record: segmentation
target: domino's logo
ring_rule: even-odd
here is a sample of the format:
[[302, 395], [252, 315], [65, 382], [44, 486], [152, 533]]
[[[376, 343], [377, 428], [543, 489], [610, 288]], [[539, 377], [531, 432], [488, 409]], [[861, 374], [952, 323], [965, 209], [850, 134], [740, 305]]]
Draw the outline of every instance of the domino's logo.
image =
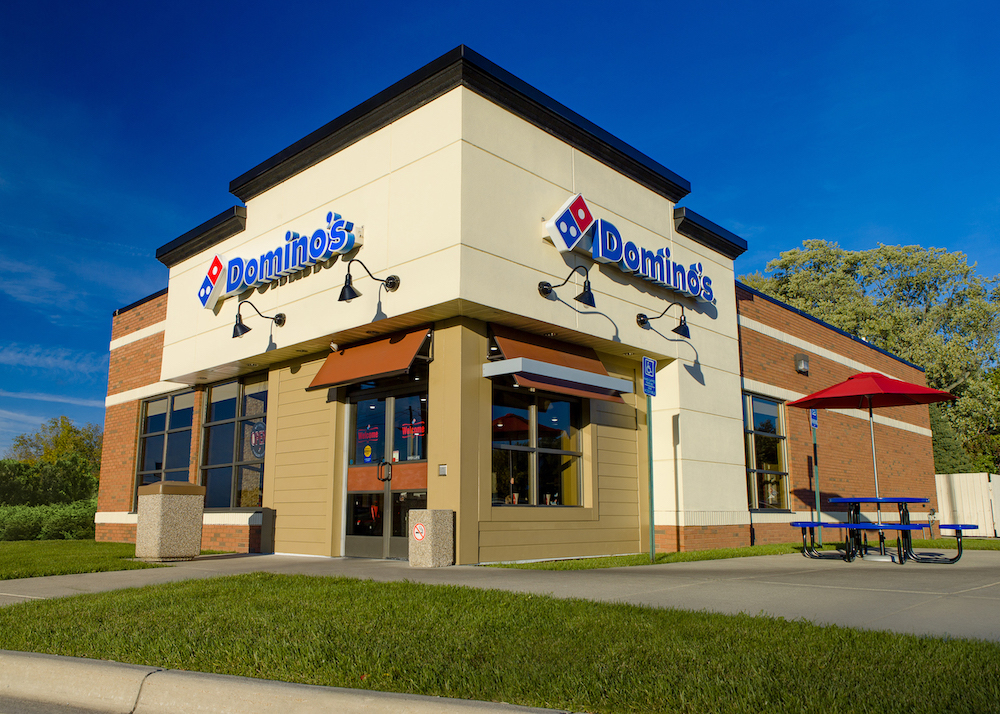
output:
[[572, 252], [595, 223], [591, 212], [585, 200], [580, 193], [569, 199], [555, 215], [555, 217], [546, 222], [546, 229], [554, 244], [560, 252]]
[[213, 309], [223, 293], [223, 281], [221, 277], [224, 271], [225, 262], [221, 256], [216, 255], [210, 266], [206, 276], [198, 292], [198, 298], [204, 308]]

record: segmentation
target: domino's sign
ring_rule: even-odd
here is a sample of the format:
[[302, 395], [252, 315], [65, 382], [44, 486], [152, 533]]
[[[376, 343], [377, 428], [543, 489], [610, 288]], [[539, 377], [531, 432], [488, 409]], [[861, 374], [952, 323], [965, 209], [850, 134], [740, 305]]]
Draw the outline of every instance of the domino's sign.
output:
[[687, 266], [672, 259], [669, 248], [660, 248], [654, 251], [638, 246], [634, 242], [625, 240], [617, 228], [608, 221], [594, 218], [589, 207], [580, 193], [568, 199], [546, 226], [547, 233], [559, 251], [588, 253], [596, 262], [617, 265], [622, 272], [636, 275], [657, 285], [695, 298], [704, 302], [714, 302], [714, 294], [711, 278], [704, 274], [702, 263], [694, 263]]
[[287, 230], [283, 242], [257, 256], [249, 257], [235, 257], [227, 260], [224, 256], [216, 255], [210, 265], [206, 276], [197, 293], [198, 299], [204, 308], [213, 309], [220, 300], [254, 287], [268, 283], [282, 276], [288, 275], [329, 259], [335, 254], [345, 254], [364, 243], [360, 229], [356, 235], [354, 224], [336, 213], [328, 212], [326, 216], [326, 226], [318, 228], [308, 235]]

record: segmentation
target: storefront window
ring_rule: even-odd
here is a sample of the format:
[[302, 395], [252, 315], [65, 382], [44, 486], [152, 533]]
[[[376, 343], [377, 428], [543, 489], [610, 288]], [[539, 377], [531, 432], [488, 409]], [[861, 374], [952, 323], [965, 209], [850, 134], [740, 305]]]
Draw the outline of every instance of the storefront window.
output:
[[143, 405], [136, 483], [137, 487], [160, 481], [187, 481], [189, 477], [190, 456], [194, 403], [194, 391], [187, 391], [178, 394], [147, 400]]
[[787, 467], [785, 457], [785, 439], [780, 402], [747, 393], [744, 397], [744, 405], [749, 506], [753, 509], [788, 509]]
[[261, 374], [212, 386], [207, 393], [207, 419], [204, 429], [202, 484], [206, 487], [205, 508], [256, 508], [262, 505], [264, 447], [266, 434], [267, 374]]
[[492, 415], [492, 501], [494, 505], [581, 506], [581, 456], [579, 431], [582, 418], [582, 406], [580, 401], [568, 397], [527, 392], [494, 384]]

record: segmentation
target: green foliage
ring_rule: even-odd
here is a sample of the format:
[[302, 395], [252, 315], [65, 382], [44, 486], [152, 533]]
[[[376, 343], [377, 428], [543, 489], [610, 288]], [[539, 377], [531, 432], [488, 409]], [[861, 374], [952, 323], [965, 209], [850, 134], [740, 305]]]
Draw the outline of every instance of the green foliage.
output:
[[69, 503], [33, 506], [18, 505], [0, 506], [0, 541], [47, 540], [78, 540], [94, 538], [95, 530], [94, 519], [97, 507], [96, 499]]
[[33, 464], [46, 463], [55, 463], [74, 454], [81, 457], [87, 465], [89, 473], [98, 479], [100, 471], [103, 434], [101, 427], [97, 424], [89, 423], [82, 427], [75, 426], [71, 420], [63, 415], [44, 422], [35, 433], [16, 435], [6, 455], [6, 458]]
[[933, 434], [933, 448], [935, 472], [940, 474], [969, 473], [974, 471], [974, 466], [972, 460], [960, 443], [950, 423], [942, 413], [942, 406], [933, 403], [930, 407], [930, 421]]
[[[993, 712], [1000, 697], [1000, 646], [991, 642], [925, 637], [815, 625], [769, 617], [661, 609], [456, 587], [258, 573], [206, 579], [0, 607], [0, 649], [22, 650], [310, 684], [463, 698], [587, 712], [727, 712], [914, 711]], [[900, 686], [900, 673], [915, 673], [918, 682]]]
[[[963, 448], [974, 457], [972, 465], [996, 472], [1000, 464], [1000, 378], [997, 371], [1000, 342], [1000, 276], [988, 278], [979, 275], [963, 253], [916, 246], [886, 246], [864, 251], [847, 251], [825, 240], [806, 240], [801, 249], [788, 250], [767, 265], [767, 276], [758, 273], [740, 278], [744, 283], [924, 368], [928, 385], [958, 395], [958, 402], [940, 408], [945, 419], [936, 420], [935, 441], [950, 438], [940, 430], [947, 422]], [[941, 448], [955, 464], [966, 461], [947, 444]]]
[[79, 454], [70, 454], [53, 462], [28, 463], [10, 460], [0, 460], [0, 505], [19, 505], [34, 506], [57, 503], [67, 503], [91, 498], [97, 492], [97, 480], [92, 474], [91, 465]]

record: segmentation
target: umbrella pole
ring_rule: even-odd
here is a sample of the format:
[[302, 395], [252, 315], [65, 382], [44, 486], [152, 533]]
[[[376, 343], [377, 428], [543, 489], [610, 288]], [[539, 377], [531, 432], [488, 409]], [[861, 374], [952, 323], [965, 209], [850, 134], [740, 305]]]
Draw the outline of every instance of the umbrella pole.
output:
[[[868, 395], [869, 409], [869, 417], [871, 440], [873, 460], [873, 465], [875, 485], [875, 493], [876, 499], [880, 497], [878, 481], [877, 462], [874, 432], [874, 428], [873, 413], [871, 397]], [[879, 533], [880, 555], [885, 555], [884, 535], [880, 528]], [[877, 523], [881, 527], [881, 504], [876, 501]]]

